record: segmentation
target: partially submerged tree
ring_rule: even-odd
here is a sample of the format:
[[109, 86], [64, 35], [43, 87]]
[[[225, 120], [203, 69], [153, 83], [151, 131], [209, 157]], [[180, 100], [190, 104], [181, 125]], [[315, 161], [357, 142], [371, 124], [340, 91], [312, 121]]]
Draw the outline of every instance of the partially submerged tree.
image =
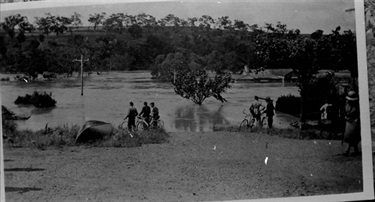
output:
[[213, 97], [222, 102], [226, 102], [226, 98], [223, 98], [221, 94], [225, 92], [230, 87], [231, 75], [229, 74], [217, 74], [213, 79], [209, 76], [206, 70], [199, 69], [195, 70], [185, 69], [183, 70], [176, 71], [174, 80], [171, 82], [173, 83], [175, 92], [183, 98], [192, 100], [196, 104], [201, 105], [206, 98]]

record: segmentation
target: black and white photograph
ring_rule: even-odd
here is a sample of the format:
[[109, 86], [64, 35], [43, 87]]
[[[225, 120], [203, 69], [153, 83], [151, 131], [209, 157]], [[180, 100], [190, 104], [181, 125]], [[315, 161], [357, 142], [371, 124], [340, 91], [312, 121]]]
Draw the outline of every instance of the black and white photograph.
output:
[[375, 146], [375, 20], [375, 0], [252, 0], [247, 1], [225, 0], [147, 1], [70, 1], [48, 0], [32, 1], [0, 0], [0, 82], [2, 115], [0, 144], [1, 200], [12, 201], [199, 201], [272, 200], [354, 201], [374, 198], [373, 165], [373, 150]]

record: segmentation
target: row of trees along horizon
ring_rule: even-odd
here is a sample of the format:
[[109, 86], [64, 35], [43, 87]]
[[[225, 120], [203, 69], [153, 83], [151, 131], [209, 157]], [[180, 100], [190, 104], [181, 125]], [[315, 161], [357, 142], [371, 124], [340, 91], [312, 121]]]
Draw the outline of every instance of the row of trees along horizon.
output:
[[159, 20], [149, 14], [128, 15], [121, 13], [113, 14], [107, 17], [105, 13], [96, 13], [87, 18], [90, 25], [86, 31], [82, 29], [81, 15], [75, 12], [71, 17], [57, 16], [47, 13], [42, 17], [35, 17], [35, 24], [30, 23], [27, 17], [19, 14], [8, 16], [1, 24], [2, 32], [0, 36], [1, 71], [25, 73], [31, 77], [46, 71], [70, 75], [73, 70], [78, 70], [78, 65], [71, 61], [82, 54], [91, 60], [86, 67], [86, 71], [128, 70], [152, 70], [152, 74], [160, 80], [169, 81], [171, 76], [172, 69], [191, 68], [201, 68], [219, 72], [228, 70], [232, 72], [240, 72], [246, 64], [251, 70], [262, 67], [268, 69], [293, 69], [301, 76], [305, 73], [313, 73], [319, 69], [348, 70], [356, 77], [357, 65], [356, 43], [355, 34], [350, 30], [341, 32], [340, 27], [335, 28], [330, 34], [323, 34], [323, 30], [318, 30], [311, 34], [301, 34], [299, 30], [287, 29], [287, 25], [278, 22], [275, 26], [269, 23], [262, 27], [255, 24], [250, 26], [241, 20], [232, 20], [227, 16], [220, 17], [215, 19], [207, 15], [185, 19], [170, 14]]
[[[338, 25], [331, 33], [325, 35], [321, 29], [309, 34], [301, 34], [299, 30], [288, 29], [286, 25], [279, 22], [275, 25], [266, 22], [264, 26], [250, 25], [241, 20], [231, 20], [228, 15], [215, 19], [207, 15], [185, 19], [170, 14], [159, 20], [149, 14], [128, 15], [121, 13], [113, 14], [107, 17], [105, 13], [90, 14], [88, 21], [90, 25], [86, 30], [82, 28], [81, 15], [75, 12], [71, 17], [57, 16], [47, 13], [42, 17], [35, 17], [35, 24], [30, 23], [27, 17], [19, 14], [8, 16], [1, 24], [2, 31], [0, 35], [0, 64], [2, 72], [10, 72], [23, 73], [32, 79], [45, 72], [51, 72], [68, 76], [72, 76], [73, 72], [79, 70], [79, 64], [72, 61], [82, 55], [90, 61], [85, 64], [85, 71], [151, 70], [152, 76], [161, 81], [170, 81], [174, 84], [176, 93], [197, 103], [201, 104], [206, 97], [213, 96], [222, 101], [226, 100], [219, 94], [229, 87], [230, 75], [220, 76], [224, 72], [230, 72], [239, 73], [246, 64], [251, 69], [257, 69], [262, 67], [266, 69], [292, 69], [298, 76], [298, 84], [303, 104], [315, 75], [319, 69], [350, 70], [352, 78], [352, 89], [356, 89], [358, 75], [356, 41], [355, 33], [350, 30], [342, 31]], [[193, 90], [204, 89], [207, 85], [214, 87], [205, 93], [197, 92], [195, 98], [191, 97], [192, 93], [187, 90], [176, 89], [176, 85]], [[205, 70], [211, 70], [219, 74], [218, 79], [210, 82]], [[202, 88], [184, 85], [184, 79], [190, 79]]]

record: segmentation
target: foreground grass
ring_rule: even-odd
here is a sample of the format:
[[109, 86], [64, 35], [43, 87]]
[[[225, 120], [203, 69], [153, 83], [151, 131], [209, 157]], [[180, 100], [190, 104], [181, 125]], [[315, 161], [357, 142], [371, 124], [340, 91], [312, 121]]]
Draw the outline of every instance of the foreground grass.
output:
[[[113, 133], [102, 138], [102, 139], [85, 143], [76, 143], [76, 137], [81, 127], [77, 125], [70, 125], [66, 124], [53, 128], [49, 128], [37, 131], [25, 130], [18, 130], [13, 122], [3, 122], [3, 131], [5, 138], [4, 145], [15, 148], [37, 148], [43, 150], [47, 149], [49, 147], [56, 147], [60, 148], [72, 146], [104, 147], [137, 147], [146, 144], [159, 144], [168, 142], [169, 134], [163, 129], [157, 129], [139, 132], [131, 135], [124, 129], [118, 129], [114, 127]], [[336, 134], [329, 137], [329, 133], [325, 132], [321, 134], [320, 131], [314, 130], [301, 130], [297, 128], [290, 128], [284, 129], [274, 128], [270, 129], [257, 127], [240, 131], [239, 130], [238, 126], [230, 126], [226, 127], [218, 127], [214, 128], [214, 131], [249, 133], [265, 134], [270, 135], [275, 135], [286, 138], [297, 139], [335, 139], [339, 140], [342, 138], [342, 134]]]
[[[5, 136], [4, 145], [15, 148], [37, 148], [43, 150], [47, 149], [49, 147], [57, 147], [59, 148], [71, 146], [79, 146], [102, 147], [135, 147], [140, 146], [143, 144], [156, 144], [168, 142], [169, 135], [165, 131], [164, 129], [157, 129], [135, 133], [132, 138], [125, 130], [119, 129], [114, 129], [113, 133], [102, 138], [102, 139], [85, 143], [78, 144], [75, 140], [81, 126], [64, 124], [64, 125], [36, 131], [26, 130], [19, 130], [14, 127], [4, 127], [12, 129], [3, 130]], [[9, 124], [13, 124], [10, 121]]]

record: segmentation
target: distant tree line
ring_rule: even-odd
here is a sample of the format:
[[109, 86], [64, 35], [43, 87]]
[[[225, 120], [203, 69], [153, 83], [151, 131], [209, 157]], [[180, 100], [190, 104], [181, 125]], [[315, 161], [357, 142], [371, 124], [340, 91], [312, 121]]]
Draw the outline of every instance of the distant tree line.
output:
[[151, 70], [154, 77], [164, 81], [170, 81], [174, 70], [194, 67], [219, 72], [240, 72], [246, 64], [251, 68], [292, 68], [297, 72], [301, 80], [300, 84], [304, 86], [315, 72], [320, 69], [351, 70], [354, 78], [357, 73], [357, 62], [355, 34], [349, 30], [342, 33], [339, 26], [329, 34], [323, 34], [323, 30], [318, 30], [309, 35], [301, 34], [299, 30], [289, 30], [286, 25], [279, 22], [275, 25], [266, 22], [264, 26], [250, 25], [240, 20], [231, 20], [228, 15], [215, 19], [207, 15], [184, 19], [170, 14], [158, 20], [149, 14], [141, 13], [137, 15], [130, 15], [122, 13], [111, 14], [101, 13], [90, 14], [88, 21], [90, 25], [86, 31], [81, 31], [82, 24], [81, 15], [75, 12], [70, 17], [58, 16], [46, 13], [44, 17], [36, 17], [34, 24], [30, 23], [26, 17], [19, 14], [8, 16], [0, 26], [4, 32], [0, 36], [0, 54], [2, 71], [13, 72], [22, 72], [34, 77], [39, 73], [46, 71], [69, 75], [77, 69], [77, 64], [72, 64], [72, 60], [82, 54], [91, 60], [86, 70], [90, 71], [127, 70]]

